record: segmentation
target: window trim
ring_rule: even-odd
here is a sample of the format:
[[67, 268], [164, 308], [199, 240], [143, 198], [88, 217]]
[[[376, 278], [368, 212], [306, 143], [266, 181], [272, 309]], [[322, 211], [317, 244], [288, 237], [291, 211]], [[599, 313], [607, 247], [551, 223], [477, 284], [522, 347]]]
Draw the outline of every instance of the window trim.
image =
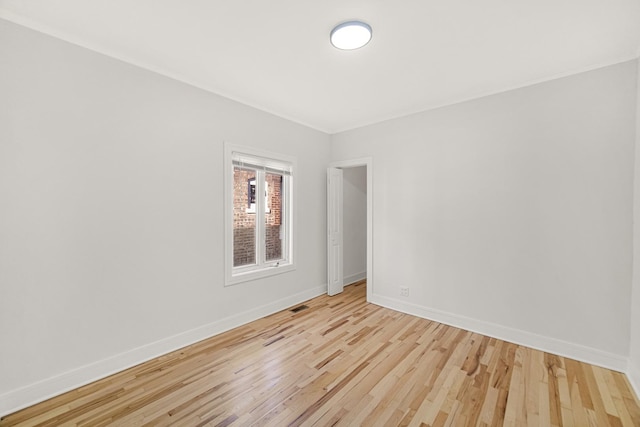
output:
[[[294, 177], [296, 170], [296, 161], [295, 157], [280, 154], [260, 149], [224, 142], [224, 199], [225, 257], [225, 277], [224, 286], [230, 286], [240, 283], [285, 273], [296, 269], [297, 249], [296, 239], [297, 195], [297, 188]], [[287, 253], [289, 259], [284, 262], [265, 263], [262, 267], [255, 268], [239, 267], [233, 267], [233, 202], [234, 173], [233, 158], [237, 154], [249, 157], [259, 158], [277, 163], [286, 163], [291, 165], [291, 172], [288, 178], [289, 183], [284, 190], [286, 194], [285, 206], [288, 223], [286, 223], [285, 237], [288, 248], [283, 248], [283, 252]], [[260, 180], [256, 179], [257, 192], [263, 190]], [[257, 236], [258, 243], [261, 247], [264, 243], [264, 236]], [[257, 218], [265, 216], [257, 212]]]

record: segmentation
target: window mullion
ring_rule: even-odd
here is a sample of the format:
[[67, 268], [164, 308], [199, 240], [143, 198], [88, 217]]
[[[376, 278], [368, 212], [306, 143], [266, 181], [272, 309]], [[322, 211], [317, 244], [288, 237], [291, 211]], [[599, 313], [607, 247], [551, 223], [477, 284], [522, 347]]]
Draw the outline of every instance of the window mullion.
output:
[[256, 221], [256, 263], [258, 267], [263, 267], [265, 263], [265, 209], [266, 211], [264, 194], [265, 188], [264, 189], [265, 182], [265, 174], [263, 170], [258, 170], [256, 174]]

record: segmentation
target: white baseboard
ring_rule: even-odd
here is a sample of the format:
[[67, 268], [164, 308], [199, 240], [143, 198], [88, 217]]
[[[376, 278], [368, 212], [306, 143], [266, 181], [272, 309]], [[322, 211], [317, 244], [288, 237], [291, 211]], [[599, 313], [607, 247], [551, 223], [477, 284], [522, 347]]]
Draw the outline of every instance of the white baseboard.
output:
[[379, 305], [395, 310], [484, 335], [562, 356], [621, 372], [628, 372], [628, 357], [606, 352], [601, 350], [540, 335], [508, 327], [430, 308], [416, 305], [392, 298], [372, 294], [370, 302]]
[[630, 361], [626, 373], [629, 381], [636, 394], [636, 398], [640, 400], [640, 366], [635, 366]]
[[78, 368], [0, 395], [0, 416], [4, 416], [55, 396], [90, 383], [139, 364], [250, 322], [303, 302], [327, 292], [327, 286], [323, 285], [287, 297], [279, 300], [164, 339], [131, 350]]
[[361, 280], [366, 279], [366, 271], [365, 271], [354, 274], [348, 275], [343, 278], [343, 282], [345, 286], [352, 284]]

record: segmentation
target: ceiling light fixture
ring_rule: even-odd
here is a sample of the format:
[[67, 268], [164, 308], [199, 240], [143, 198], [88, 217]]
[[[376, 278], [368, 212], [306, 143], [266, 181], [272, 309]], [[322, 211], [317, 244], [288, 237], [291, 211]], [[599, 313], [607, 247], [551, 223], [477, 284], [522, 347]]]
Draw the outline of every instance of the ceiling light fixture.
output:
[[338, 25], [330, 32], [330, 40], [334, 47], [344, 50], [352, 50], [360, 48], [367, 44], [370, 40], [372, 36], [372, 28], [367, 24], [360, 21], [349, 21]]

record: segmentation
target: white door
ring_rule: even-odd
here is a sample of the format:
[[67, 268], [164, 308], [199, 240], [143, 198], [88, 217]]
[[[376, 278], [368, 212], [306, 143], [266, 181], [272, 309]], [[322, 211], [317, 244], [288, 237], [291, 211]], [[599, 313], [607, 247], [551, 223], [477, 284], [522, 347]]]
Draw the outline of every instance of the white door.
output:
[[328, 251], [327, 263], [328, 261], [328, 295], [332, 296], [343, 292], [343, 189], [343, 170], [335, 168], [328, 168], [327, 179], [327, 205], [328, 209], [327, 216], [328, 239], [327, 243]]

